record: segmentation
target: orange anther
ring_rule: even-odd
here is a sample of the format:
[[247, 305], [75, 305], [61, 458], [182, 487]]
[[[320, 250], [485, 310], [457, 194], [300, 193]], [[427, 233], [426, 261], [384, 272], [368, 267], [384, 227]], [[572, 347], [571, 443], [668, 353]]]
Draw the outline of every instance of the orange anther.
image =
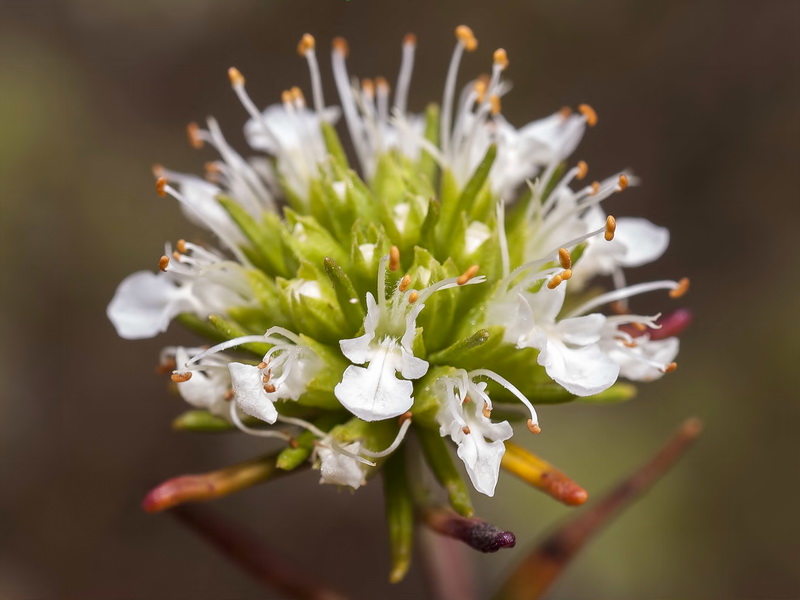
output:
[[576, 177], [579, 181], [580, 180], [584, 179], [588, 173], [588, 165], [584, 160], [580, 160], [577, 165], [578, 171]]
[[315, 41], [314, 37], [310, 34], [306, 33], [302, 37], [297, 47], [297, 51], [299, 55], [304, 56], [310, 51], [315, 48]]
[[506, 51], [501, 47], [494, 52], [493, 57], [493, 61], [496, 66], [500, 66], [503, 71], [508, 67], [509, 63]]
[[549, 280], [547, 284], [547, 288], [552, 290], [559, 286], [562, 283], [563, 279], [561, 275], [560, 274], [556, 274]]
[[477, 47], [478, 42], [470, 28], [465, 25], [461, 25], [456, 28], [455, 33], [457, 39], [464, 47], [468, 51], [474, 51]]
[[258, 369], [262, 370], [266, 369], [268, 365], [267, 364], [266, 362], [262, 361], [257, 366]]
[[390, 86], [387, 80], [383, 76], [378, 76], [375, 80], [375, 84], [377, 88], [379, 94], [388, 94], [390, 91]]
[[392, 271], [397, 271], [400, 266], [400, 252], [398, 246], [392, 246], [390, 250], [389, 257], [389, 269]]
[[483, 406], [482, 412], [483, 416], [487, 419], [491, 417], [491, 410], [488, 406], [488, 404], [484, 403], [484, 408]]
[[375, 93], [375, 85], [371, 78], [364, 78], [361, 83], [362, 87], [362, 90], [367, 97], [370, 98], [374, 97]]
[[483, 102], [485, 95], [487, 87], [487, 83], [484, 79], [479, 79], [475, 81], [474, 87], [476, 94], [476, 100], [479, 104]]
[[616, 228], [616, 221], [613, 216], [609, 215], [606, 220], [604, 237], [606, 241], [610, 241], [614, 239], [614, 236]]
[[469, 427], [468, 426], [464, 426], [463, 428], [462, 426], [462, 432], [465, 434], [470, 434], [471, 432]]
[[477, 273], [480, 267], [476, 264], [471, 266], [460, 276], [458, 278], [456, 282], [458, 286], [464, 285], [473, 278], [474, 278]]
[[172, 382], [181, 383], [190, 380], [192, 376], [192, 372], [188, 372], [184, 373], [172, 373], [171, 378]]
[[284, 90], [281, 94], [281, 100], [282, 104], [287, 105], [291, 105], [293, 102], [293, 98], [292, 94], [290, 90]]
[[671, 363], [665, 366], [664, 369], [664, 373], [669, 373], [674, 372], [677, 368], [678, 366], [676, 362], [671, 362]]
[[541, 429], [538, 424], [533, 423], [533, 420], [529, 418], [527, 421], [527, 426], [530, 432], [536, 434], [540, 433]]
[[596, 181], [591, 184], [592, 192], [591, 190], [590, 195], [595, 195], [599, 192], [600, 188], [600, 183]]
[[597, 123], [598, 118], [596, 112], [590, 105], [586, 104], [582, 104], [578, 106], [578, 110], [585, 118], [587, 123], [590, 127], [594, 127]]
[[415, 303], [418, 299], [419, 295], [417, 291], [413, 291], [409, 294], [408, 298], [408, 302], [411, 304]]
[[678, 282], [678, 286], [674, 289], [669, 292], [669, 296], [672, 298], [678, 298], [684, 295], [688, 291], [690, 284], [690, 280], [685, 277]]
[[203, 148], [204, 142], [200, 134], [200, 129], [197, 123], [192, 122], [187, 125], [187, 136], [191, 146], [196, 149]]
[[159, 260], [158, 264], [159, 268], [161, 271], [166, 272], [168, 266], [170, 261], [169, 257], [165, 255], [163, 255]]
[[231, 84], [235, 87], [244, 85], [245, 81], [244, 77], [238, 69], [234, 67], [230, 67], [228, 70], [228, 74]]
[[558, 253], [559, 258], [559, 262], [562, 268], [566, 270], [571, 268], [571, 256], [569, 252], [566, 248], [559, 248]]
[[399, 424], [402, 424], [401, 425], [405, 422], [412, 419], [413, 415], [411, 411], [406, 411], [406, 412], [400, 415], [399, 418]]
[[154, 164], [151, 169], [151, 170], [153, 174], [156, 178], [163, 177], [165, 172], [163, 166], [159, 164]]
[[293, 101], [301, 105], [305, 105], [305, 98], [303, 92], [298, 86], [294, 86], [290, 89], [290, 93]]
[[276, 387], [272, 384], [268, 383], [263, 386], [264, 391], [268, 393], [273, 393], [276, 391]]
[[564, 106], [558, 111], [561, 117], [565, 119], [571, 115], [573, 111], [572, 110], [569, 106]]
[[223, 395], [223, 399], [227, 402], [230, 402], [235, 396], [233, 389], [227, 389]]
[[571, 279], [573, 273], [571, 269], [566, 269], [560, 273], [561, 278], [565, 281]]
[[620, 174], [618, 183], [620, 190], [620, 191], [624, 190], [628, 187], [629, 183], [628, 177], [624, 174]]
[[404, 275], [399, 284], [398, 288], [400, 292], [405, 292], [409, 286], [411, 282], [411, 277], [407, 274], [405, 275]]
[[637, 331], [645, 332], [647, 330], [647, 326], [643, 323], [639, 322], [635, 322], [631, 324]]
[[404, 37], [403, 40], [403, 44], [406, 45], [416, 45], [417, 39], [415, 34], [411, 33], [407, 33]]
[[178, 252], [185, 253], [187, 252], [186, 243], [187, 242], [183, 239], [179, 239], [176, 244], [176, 248]]
[[332, 45], [333, 51], [342, 55], [346, 58], [349, 54], [349, 45], [345, 38], [341, 37], [337, 37], [332, 40]]
[[163, 197], [167, 195], [166, 188], [167, 184], [167, 180], [163, 177], [159, 177], [156, 182], [156, 190], [159, 195]]
[[500, 114], [501, 110], [501, 103], [499, 95], [492, 94], [489, 99], [491, 107], [491, 114], [494, 115]]

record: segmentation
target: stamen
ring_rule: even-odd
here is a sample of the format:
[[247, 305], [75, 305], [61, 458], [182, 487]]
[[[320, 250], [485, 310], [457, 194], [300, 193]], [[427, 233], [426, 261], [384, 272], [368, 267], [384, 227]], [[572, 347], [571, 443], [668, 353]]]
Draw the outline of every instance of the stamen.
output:
[[480, 105], [483, 103], [487, 89], [488, 83], [488, 77], [485, 76], [475, 81], [474, 88], [476, 96], [476, 103]]
[[301, 89], [297, 86], [293, 86], [290, 90], [291, 97], [294, 104], [299, 107], [305, 107], [306, 103], [304, 95]]
[[455, 29], [455, 34], [458, 41], [452, 55], [446, 78], [442, 107], [442, 114], [440, 122], [440, 141], [444, 155], [449, 157], [450, 141], [450, 135], [452, 123], [453, 101], [455, 92], [457, 73], [464, 50], [471, 51], [477, 49], [477, 41], [471, 29], [463, 24]]
[[235, 396], [235, 394], [232, 388], [227, 390], [226, 391], [223, 395], [223, 399], [227, 402], [229, 402], [233, 400]]
[[489, 419], [491, 416], [492, 409], [487, 405], [489, 404], [484, 403], [484, 406], [482, 410], [482, 413], [485, 418]]
[[609, 215], [606, 221], [604, 239], [607, 241], [613, 241], [616, 228], [616, 221], [613, 216]]
[[268, 393], [273, 393], [276, 391], [276, 387], [272, 383], [268, 383], [263, 386], [264, 391]]
[[178, 252], [185, 253], [187, 252], [187, 244], [185, 240], [186, 239], [179, 239], [176, 244], [176, 248]]
[[571, 269], [571, 256], [568, 250], [562, 247], [558, 249], [559, 260], [561, 267], [566, 270]]
[[590, 195], [595, 195], [599, 192], [600, 188], [600, 184], [597, 180], [591, 184], [591, 190]]
[[297, 51], [300, 56], [306, 56], [307, 53], [315, 48], [315, 38], [311, 34], [305, 33], [302, 37], [297, 47]]
[[583, 180], [586, 176], [588, 172], [588, 165], [584, 160], [579, 161], [577, 166], [578, 168], [578, 172], [576, 176], [577, 180]]
[[564, 119], [568, 118], [572, 113], [572, 109], [568, 106], [563, 106], [559, 111], [560, 116]]
[[475, 277], [479, 269], [479, 265], [475, 264], [467, 269], [456, 281], [457, 285], [462, 286]]
[[341, 54], [346, 59], [349, 55], [349, 45], [345, 38], [341, 37], [335, 37], [332, 41], [332, 48], [336, 53]]
[[419, 298], [419, 294], [417, 291], [413, 291], [408, 295], [408, 300], [409, 304], [412, 304], [416, 302]]
[[462, 426], [462, 432], [465, 434], [470, 434], [471, 432], [470, 428], [468, 426], [464, 426], [463, 428]]
[[492, 94], [489, 99], [491, 107], [491, 114], [496, 116], [496, 115], [500, 114], [501, 110], [501, 102], [499, 96]]
[[619, 177], [619, 184], [618, 182], [619, 191], [625, 190], [628, 187], [629, 183], [628, 177], [624, 174], [620, 174]]
[[588, 127], [594, 127], [597, 123], [598, 119], [595, 111], [590, 105], [586, 104], [582, 104], [578, 106], [578, 111], [583, 115], [586, 120]]
[[541, 432], [541, 428], [538, 424], [534, 423], [532, 419], [528, 419], [527, 422], [527, 426], [530, 432], [534, 434], [537, 434]]
[[639, 330], [637, 331], [643, 332], [647, 331], [647, 326], [643, 323], [639, 322], [638, 322], [631, 323], [634, 329]]
[[151, 169], [151, 171], [156, 179], [166, 176], [164, 167], [160, 164], [154, 164]]
[[262, 361], [257, 366], [258, 369], [262, 370], [266, 369], [268, 365], [267, 364], [266, 362]]
[[160, 364], [156, 366], [156, 373], [161, 375], [165, 375], [174, 371], [177, 366], [176, 362], [174, 358], [163, 359]]
[[194, 122], [190, 122], [187, 126], [187, 136], [190, 144], [193, 148], [197, 149], [201, 149], [204, 145], [204, 141], [200, 133], [200, 129], [198, 124]]
[[404, 275], [399, 284], [398, 289], [401, 292], [405, 292], [410, 284], [411, 283], [411, 279], [410, 275], [406, 274], [407, 275]]
[[228, 70], [228, 75], [232, 86], [243, 86], [245, 83], [245, 78], [238, 69], [234, 67], [230, 67]]
[[571, 269], [566, 269], [560, 273], [561, 278], [565, 281], [571, 279], [573, 273]]
[[163, 197], [167, 196], [167, 180], [163, 177], [159, 177], [156, 182], [156, 190], [159, 195]]
[[190, 380], [192, 376], [192, 372], [187, 372], [183, 373], [171, 373], [171, 379], [173, 382], [180, 383], [185, 382]]
[[398, 420], [401, 425], [407, 421], [413, 418], [413, 413], [410, 411], [406, 411], [406, 412], [399, 416]]
[[494, 52], [493, 57], [494, 64], [504, 70], [508, 67], [509, 63], [506, 51], [501, 47]]
[[669, 292], [669, 296], [672, 298], [678, 298], [684, 295], [688, 291], [690, 284], [690, 279], [685, 277], [678, 281], [678, 287], [677, 287]]
[[644, 293], [664, 289], [672, 291], [688, 288], [688, 279], [679, 282], [668, 280], [655, 281], [638, 284], [616, 290], [602, 294], [588, 301], [561, 317], [565, 319], [585, 314], [597, 307]]
[[665, 373], [669, 373], [674, 372], [677, 368], [678, 366], [676, 362], [672, 362], [670, 363], [664, 367], [663, 372]]
[[166, 272], [170, 261], [169, 257], [165, 255], [163, 255], [159, 260], [158, 265], [159, 269], [163, 272]]
[[361, 449], [360, 453], [371, 458], [379, 458], [387, 456], [396, 450], [402, 442], [412, 422], [411, 414], [410, 411], [401, 415], [402, 422], [395, 440], [385, 449], [381, 451], [371, 451], [367, 449]]
[[273, 430], [265, 430], [250, 428], [244, 424], [238, 414], [236, 402], [232, 402], [230, 405], [230, 413], [231, 419], [239, 430], [254, 436], [263, 437], [273, 437], [281, 439], [287, 442], [293, 437], [285, 432]]
[[395, 99], [394, 107], [403, 115], [406, 111], [408, 93], [413, 69], [416, 44], [416, 36], [410, 33], [405, 36], [403, 41], [401, 65], [396, 86]]
[[400, 252], [398, 246], [392, 246], [390, 250], [389, 259], [389, 269], [392, 271], [397, 271], [400, 266]]

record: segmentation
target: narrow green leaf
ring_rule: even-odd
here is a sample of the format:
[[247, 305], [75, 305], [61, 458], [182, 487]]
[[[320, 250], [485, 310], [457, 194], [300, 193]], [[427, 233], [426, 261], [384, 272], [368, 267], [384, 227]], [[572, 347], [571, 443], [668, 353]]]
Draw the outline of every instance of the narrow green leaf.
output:
[[474, 513], [468, 488], [452, 460], [450, 452], [445, 441], [439, 434], [438, 430], [415, 426], [415, 430], [419, 439], [428, 464], [439, 482], [447, 491], [451, 506], [457, 513], [465, 517], [472, 517]]

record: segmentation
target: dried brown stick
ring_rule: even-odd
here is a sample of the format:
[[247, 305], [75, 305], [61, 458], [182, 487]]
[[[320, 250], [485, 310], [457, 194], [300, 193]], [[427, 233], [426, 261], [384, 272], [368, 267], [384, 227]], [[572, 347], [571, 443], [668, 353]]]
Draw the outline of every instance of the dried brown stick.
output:
[[308, 573], [301, 572], [293, 566], [288, 564], [274, 552], [265, 547], [246, 530], [230, 522], [209, 507], [188, 504], [175, 507], [169, 513], [203, 538], [233, 562], [267, 586], [297, 600], [345, 600], [346, 597], [328, 586], [312, 580]]
[[537, 600], [543, 595], [570, 562], [576, 553], [581, 550], [594, 533], [609, 522], [618, 513], [658, 481], [675, 462], [681, 457], [701, 431], [701, 422], [695, 418], [685, 421], [675, 434], [655, 456], [598, 502], [588, 507], [550, 535], [515, 569], [496, 596], [494, 600]]

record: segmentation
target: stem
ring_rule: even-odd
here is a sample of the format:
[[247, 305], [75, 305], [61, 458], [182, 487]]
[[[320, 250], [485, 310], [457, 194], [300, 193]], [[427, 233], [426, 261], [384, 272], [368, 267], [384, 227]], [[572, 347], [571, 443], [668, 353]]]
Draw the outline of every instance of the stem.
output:
[[577, 552], [581, 550], [594, 533], [611, 520], [614, 516], [647, 490], [664, 475], [669, 468], [681, 457], [701, 431], [702, 427], [699, 419], [686, 420], [663, 448], [647, 463], [622, 482], [600, 501], [569, 521], [546, 538], [513, 572], [496, 596], [494, 600], [537, 600], [542, 596], [570, 562]]
[[266, 548], [247, 531], [231, 523], [210, 508], [193, 505], [176, 507], [170, 514], [203, 538], [234, 563], [264, 584], [285, 594], [291, 598], [301, 600], [344, 600], [345, 596], [326, 585], [311, 580], [308, 574], [300, 571], [285, 562], [275, 553]]

